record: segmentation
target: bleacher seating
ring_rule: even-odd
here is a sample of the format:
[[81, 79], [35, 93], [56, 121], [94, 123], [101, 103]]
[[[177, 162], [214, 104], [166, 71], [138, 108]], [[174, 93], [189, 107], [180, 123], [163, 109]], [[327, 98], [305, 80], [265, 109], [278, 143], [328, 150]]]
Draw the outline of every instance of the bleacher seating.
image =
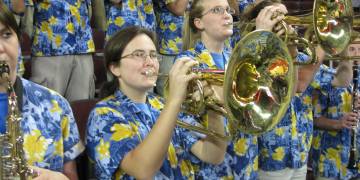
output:
[[[98, 100], [96, 99], [90, 99], [88, 100], [80, 100], [71, 102], [70, 104], [78, 127], [81, 140], [84, 142], [85, 138], [87, 122], [89, 114], [94, 107]], [[78, 156], [76, 160], [77, 164], [77, 169], [79, 177], [80, 180], [85, 179], [83, 180], [93, 179], [93, 175], [92, 166], [87, 156], [86, 152], [83, 152], [82, 154]]]

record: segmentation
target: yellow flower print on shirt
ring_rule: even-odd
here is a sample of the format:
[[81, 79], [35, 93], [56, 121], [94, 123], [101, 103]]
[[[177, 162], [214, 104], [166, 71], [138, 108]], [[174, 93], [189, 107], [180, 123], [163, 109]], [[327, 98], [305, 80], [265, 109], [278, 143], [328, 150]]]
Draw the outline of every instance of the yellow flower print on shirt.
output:
[[177, 46], [177, 43], [173, 40], [169, 40], [168, 42], [168, 46], [172, 51], [176, 52], [180, 51], [179, 50]]
[[156, 109], [161, 110], [159, 109], [163, 108], [163, 104], [156, 98], [152, 98], [154, 99], [149, 99], [149, 101], [150, 105]]
[[320, 135], [316, 135], [318, 136], [315, 136], [313, 140], [312, 147], [315, 149], [319, 149], [320, 145], [320, 139], [321, 141]]
[[62, 42], [62, 38], [61, 35], [56, 35], [55, 38], [55, 43], [58, 48], [60, 46]]
[[196, 57], [195, 59], [201, 63], [205, 63], [209, 68], [210, 66], [210, 68], [215, 66], [214, 62], [212, 58], [212, 57], [209, 52], [205, 51], [203, 52]]
[[70, 12], [73, 17], [74, 15], [78, 23], [79, 22], [80, 22], [81, 19], [80, 15], [79, 10], [77, 7], [70, 5]]
[[70, 131], [69, 120], [67, 116], [66, 116], [62, 119], [61, 123], [61, 127], [63, 136], [66, 141], [69, 137], [70, 133]]
[[69, 22], [66, 26], [67, 31], [72, 34], [74, 34], [75, 28], [74, 29], [74, 24], [70, 22], [70, 24]]
[[50, 3], [48, 2], [42, 2], [40, 5], [40, 9], [44, 9], [44, 10], [48, 11], [48, 10], [50, 7]]
[[43, 22], [41, 23], [41, 27], [40, 27], [42, 32], [48, 32], [50, 29], [49, 23], [47, 22]]
[[111, 108], [107, 107], [100, 107], [95, 109], [96, 113], [96, 114], [101, 115], [107, 114], [111, 112], [115, 115], [117, 116], [121, 116], [123, 115], [119, 112]]
[[124, 21], [123, 17], [119, 16], [120, 17], [116, 17], [116, 19], [114, 21], [115, 25], [120, 27], [125, 23], [125, 19]]
[[324, 172], [324, 162], [326, 159], [324, 155], [322, 154], [321, 153], [319, 160], [319, 172], [322, 173]]
[[182, 176], [184, 176], [188, 177], [192, 174], [194, 173], [193, 170], [193, 168], [191, 162], [187, 160], [182, 160], [180, 163], [180, 169]]
[[176, 168], [178, 163], [178, 160], [176, 154], [175, 148], [171, 142], [170, 143], [170, 144], [168, 148], [168, 154], [167, 152], [168, 159], [172, 168]]
[[342, 149], [340, 148], [335, 149], [333, 148], [328, 148], [327, 151], [327, 155], [328, 159], [329, 159], [335, 163], [337, 169], [340, 169], [341, 167], [341, 163], [340, 154], [341, 154], [339, 150], [336, 149]]
[[166, 28], [165, 24], [162, 22], [160, 22], [159, 26], [162, 31], [164, 31]]
[[248, 148], [247, 145], [247, 139], [245, 138], [240, 138], [235, 142], [234, 146], [234, 149], [237, 155], [242, 156], [244, 156]]
[[172, 32], [176, 31], [177, 27], [175, 23], [171, 23], [169, 26], [169, 28]]
[[55, 141], [54, 144], [55, 144], [55, 148], [54, 155], [57, 155], [63, 157], [64, 149], [63, 151], [64, 147], [63, 149], [64, 145], [63, 147], [63, 141], [61, 138], [59, 141]]
[[34, 130], [29, 134], [25, 134], [24, 137], [24, 143], [23, 145], [26, 157], [27, 157], [28, 164], [32, 165], [36, 162], [42, 162], [44, 159], [45, 154], [49, 144], [53, 141], [49, 139], [45, 139], [45, 137], [41, 135], [41, 131], [39, 130]]
[[136, 7], [135, 4], [135, 0], [129, 0], [128, 2], [128, 6], [131, 11], [134, 11]]
[[121, 141], [123, 139], [131, 137], [137, 134], [138, 134], [138, 127], [134, 124], [130, 123], [130, 125], [122, 124], [114, 124], [111, 128], [110, 130], [113, 132], [111, 139], [115, 141]]
[[258, 169], [258, 156], [256, 156], [254, 160], [253, 167], [254, 171], [257, 171]]
[[342, 109], [343, 107], [343, 112], [351, 112], [352, 110], [352, 95], [349, 93], [342, 93], [341, 97], [342, 99], [343, 105]]
[[90, 52], [94, 51], [95, 49], [95, 47], [94, 42], [91, 38], [87, 43], [88, 48]]
[[272, 155], [272, 157], [274, 160], [281, 161], [282, 161], [284, 157], [284, 148], [282, 147], [278, 147], [278, 149], [277, 147], [275, 151]]
[[282, 128], [276, 128], [275, 130], [275, 134], [281, 137], [281, 135], [282, 137], [284, 133], [284, 129]]
[[57, 113], [61, 114], [62, 112], [62, 110], [59, 106], [57, 101], [53, 100], [52, 101], [52, 109], [49, 111], [52, 113]]
[[312, 98], [309, 96], [305, 96], [303, 99], [304, 104], [309, 105], [313, 104], [312, 103]]
[[146, 14], [152, 14], [153, 12], [153, 8], [152, 4], [148, 4], [144, 6], [144, 10]]
[[49, 20], [51, 26], [52, 25], [53, 25], [57, 24], [57, 18], [53, 16], [51, 16]]
[[108, 158], [110, 157], [109, 146], [110, 148], [110, 144], [109, 142], [105, 142], [103, 141], [105, 140], [101, 139], [99, 144], [96, 146], [96, 150], [99, 155], [100, 160], [103, 160], [104, 158]]
[[333, 107], [328, 107], [328, 112], [332, 114], [337, 113], [337, 107], [335, 106], [331, 106]]

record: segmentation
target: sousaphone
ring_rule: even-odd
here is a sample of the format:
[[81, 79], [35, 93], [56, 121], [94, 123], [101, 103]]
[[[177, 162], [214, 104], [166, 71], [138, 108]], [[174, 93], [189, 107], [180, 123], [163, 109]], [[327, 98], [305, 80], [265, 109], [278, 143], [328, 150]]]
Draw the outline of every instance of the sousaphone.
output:
[[282, 118], [286, 112], [293, 94], [294, 90], [295, 75], [293, 61], [289, 53], [286, 44], [277, 35], [272, 32], [260, 30], [249, 33], [241, 39], [234, 49], [226, 70], [224, 86], [224, 95], [225, 107], [227, 114], [230, 127], [230, 133], [233, 135], [238, 132], [243, 132], [249, 134], [261, 134], [273, 128]]

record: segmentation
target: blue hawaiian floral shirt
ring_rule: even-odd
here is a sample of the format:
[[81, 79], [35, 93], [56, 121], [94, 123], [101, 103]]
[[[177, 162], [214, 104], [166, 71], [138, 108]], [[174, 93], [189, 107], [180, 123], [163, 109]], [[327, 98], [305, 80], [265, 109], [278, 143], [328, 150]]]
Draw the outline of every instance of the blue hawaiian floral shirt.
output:
[[182, 47], [182, 26], [184, 22], [184, 16], [177, 16], [170, 12], [166, 6], [166, 5], [175, 1], [176, 0], [157, 0], [159, 1], [154, 1], [156, 13], [157, 13], [157, 17], [158, 21], [156, 30], [158, 37], [159, 47], [159, 51], [161, 54], [170, 55], [175, 55], [179, 53], [181, 51]]
[[120, 5], [113, 5], [110, 1], [106, 1], [106, 6], [110, 7], [107, 13], [108, 23], [107, 21], [108, 27], [106, 35], [106, 39], [109, 39], [113, 34], [122, 29], [129, 26], [138, 26], [155, 32], [155, 26], [156, 20], [154, 11], [153, 6], [153, 0], [144, 0], [140, 1], [130, 0], [122, 0]]
[[[349, 179], [353, 177], [359, 176], [360, 168], [353, 170], [347, 169], [349, 158], [351, 135], [350, 130], [345, 128], [339, 131], [328, 131], [314, 128], [314, 136], [311, 154], [313, 159], [312, 164], [314, 175], [328, 178], [341, 179]], [[346, 112], [352, 112], [352, 91], [351, 86], [347, 87], [332, 87], [331, 82], [336, 72], [335, 70], [322, 65], [323, 71], [316, 76], [322, 76], [322, 82], [315, 85], [322, 87], [317, 92], [314, 109], [314, 117], [316, 118], [322, 116], [331, 119], [335, 121], [340, 119]], [[360, 146], [360, 142], [357, 142], [357, 147]], [[359, 133], [357, 133], [357, 137], [359, 137]], [[359, 132], [359, 128], [357, 132]]]
[[[227, 152], [223, 163], [219, 165], [212, 165], [204, 162], [198, 161], [198, 168], [194, 168], [199, 170], [196, 174], [197, 179], [218, 179], [222, 178], [227, 179], [227, 178], [234, 179], [257, 179], [258, 160], [258, 153], [257, 140], [256, 136], [248, 135], [250, 134], [239, 133], [234, 140], [228, 143]], [[182, 52], [178, 55], [176, 59], [183, 57], [190, 57], [195, 60], [199, 61], [199, 69], [220, 69], [216, 61], [208, 50], [203, 43], [199, 41], [195, 45], [195, 47], [186, 51]], [[227, 63], [230, 57], [231, 49], [228, 49], [228, 46], [225, 46], [222, 55], [225, 60], [224, 64], [228, 64]]]
[[95, 48], [91, 30], [88, 12], [88, 1], [82, 0], [49, 0], [45, 1], [37, 1], [34, 5], [35, 10], [34, 13], [34, 35], [32, 47], [32, 56], [57, 56], [68, 55], [85, 54], [94, 52]]
[[[285, 115], [275, 127], [275, 128], [259, 136], [258, 140], [260, 157], [259, 155], [259, 168], [265, 171], [275, 171], [287, 168], [300, 168], [307, 164], [308, 154], [311, 146], [313, 129], [312, 97], [312, 93], [315, 87], [310, 86], [302, 93], [296, 93], [294, 97], [292, 98], [288, 109]], [[309, 58], [304, 54], [300, 53], [297, 57], [297, 61], [304, 61]], [[316, 76], [313, 81], [320, 81]]]
[[[234, 23], [233, 34], [230, 39], [230, 46], [233, 48], [235, 48], [236, 44], [241, 40], [241, 33], [240, 28], [235, 25]], [[237, 0], [237, 2], [239, 6], [239, 12], [242, 13], [244, 12], [244, 11], [247, 7], [255, 2], [255, 0]], [[240, 15], [240, 21], [242, 20], [241, 17], [241, 13]]]
[[23, 87], [23, 97], [22, 116], [21, 127], [24, 140], [23, 147], [28, 164], [56, 171], [62, 172], [65, 163], [76, 158], [85, 148], [80, 139], [78, 129], [70, 106], [66, 100], [57, 93], [44, 87], [27, 80], [21, 79]]
[[[149, 133], [156, 122], [164, 105], [161, 98], [152, 94], [148, 94], [146, 104], [149, 108], [151, 116], [143, 111], [122, 92], [118, 90], [112, 95], [98, 103], [89, 116], [86, 144], [89, 157], [95, 162], [95, 173], [98, 179], [110, 179], [114, 177], [117, 179], [134, 179], [122, 171], [119, 167], [126, 154], [136, 148]], [[182, 128], [176, 127], [169, 147], [167, 156], [162, 166], [155, 176], [155, 179], [194, 179], [194, 173], [193, 166], [189, 159], [191, 156], [190, 149], [194, 143], [198, 140], [197, 136]], [[193, 117], [180, 113], [179, 118], [184, 121], [193, 124], [195, 123]]]

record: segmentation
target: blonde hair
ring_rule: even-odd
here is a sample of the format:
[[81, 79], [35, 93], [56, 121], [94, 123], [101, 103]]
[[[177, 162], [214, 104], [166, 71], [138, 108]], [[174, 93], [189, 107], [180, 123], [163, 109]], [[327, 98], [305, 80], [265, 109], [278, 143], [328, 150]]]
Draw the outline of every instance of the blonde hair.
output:
[[182, 50], [184, 51], [194, 47], [197, 40], [198, 41], [200, 38], [200, 30], [195, 26], [194, 22], [195, 18], [200, 18], [204, 10], [203, 6], [200, 4], [202, 4], [204, 0], [194, 0], [191, 5], [190, 10], [186, 12], [185, 17], [183, 28], [183, 45]]

